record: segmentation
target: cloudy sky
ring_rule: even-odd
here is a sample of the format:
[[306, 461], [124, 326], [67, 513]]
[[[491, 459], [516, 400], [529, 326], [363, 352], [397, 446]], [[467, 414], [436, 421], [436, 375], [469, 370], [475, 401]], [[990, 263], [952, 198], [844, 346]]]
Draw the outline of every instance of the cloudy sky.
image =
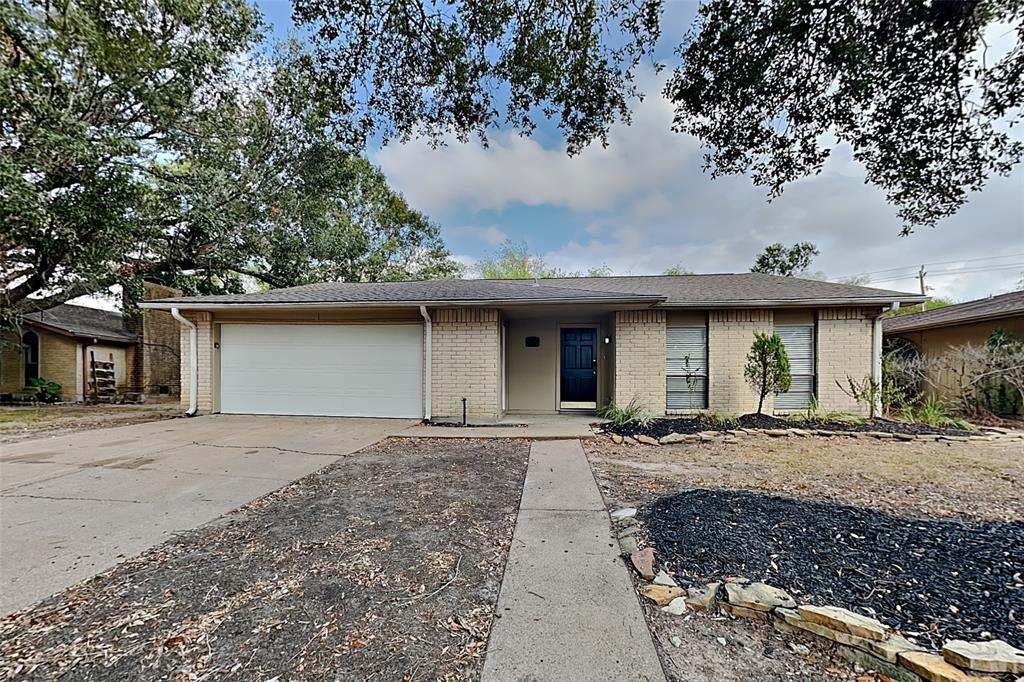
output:
[[[696, 139], [670, 132], [671, 106], [659, 95], [665, 76], [645, 72], [640, 81], [648, 96], [635, 107], [633, 125], [614, 128], [608, 149], [595, 146], [570, 159], [551, 125], [542, 125], [537, 135], [527, 139], [507, 130], [492, 133], [489, 147], [452, 141], [438, 149], [421, 140], [367, 151], [411, 204], [439, 223], [450, 250], [466, 263], [494, 251], [507, 238], [526, 241], [531, 249], [562, 269], [582, 270], [606, 264], [617, 274], [659, 273], [674, 264], [699, 273], [748, 270], [755, 256], [770, 242], [813, 241], [822, 253], [812, 267], [834, 278], [873, 272], [873, 286], [916, 291], [916, 270], [924, 264], [931, 295], [963, 300], [1008, 291], [1024, 276], [1024, 171], [1019, 167], [1011, 177], [993, 179], [959, 214], [936, 227], [900, 238], [900, 223], [881, 192], [865, 184], [863, 171], [844, 148], [837, 149], [821, 175], [792, 184], [782, 197], [769, 204], [764, 191], [742, 176], [712, 179], [701, 170], [701, 151]], [[696, 3], [670, 2], [659, 58], [671, 64], [672, 49], [692, 18]], [[291, 31], [287, 0], [265, 0], [259, 5], [279, 36]]]

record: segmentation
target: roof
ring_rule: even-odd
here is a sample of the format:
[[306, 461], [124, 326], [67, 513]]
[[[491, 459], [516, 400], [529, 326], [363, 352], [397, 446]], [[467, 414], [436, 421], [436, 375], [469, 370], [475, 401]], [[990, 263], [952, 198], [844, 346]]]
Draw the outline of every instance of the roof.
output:
[[553, 278], [534, 280], [440, 280], [372, 283], [322, 283], [248, 294], [168, 298], [144, 303], [143, 307], [211, 308], [322, 305], [478, 305], [544, 303], [635, 303], [662, 307], [757, 306], [822, 304], [827, 305], [909, 303], [927, 300], [920, 295], [821, 281], [752, 273], [735, 274]]
[[136, 342], [136, 335], [126, 330], [120, 313], [64, 303], [44, 311], [25, 314], [24, 319], [27, 323], [41, 326], [76, 337], [101, 339], [109, 341], [128, 343]]
[[883, 320], [883, 333], [900, 333], [921, 329], [957, 325], [1024, 314], [1024, 291], [1013, 292], [912, 314], [908, 314]]

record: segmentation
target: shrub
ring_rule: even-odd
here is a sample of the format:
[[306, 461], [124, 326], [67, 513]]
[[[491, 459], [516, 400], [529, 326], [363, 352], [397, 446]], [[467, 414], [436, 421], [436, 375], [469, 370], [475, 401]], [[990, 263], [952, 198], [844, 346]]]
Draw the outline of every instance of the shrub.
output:
[[924, 424], [935, 427], [965, 430], [972, 430], [971, 425], [964, 420], [951, 414], [948, 403], [937, 397], [930, 395], [924, 398], [917, 407], [908, 406], [899, 411], [899, 416], [906, 421]]
[[790, 366], [782, 340], [778, 335], [754, 332], [755, 339], [747, 358], [744, 374], [745, 378], [759, 398], [757, 414], [763, 413], [764, 398], [770, 393], [778, 394], [787, 391], [791, 384]]
[[648, 412], [638, 398], [634, 398], [624, 407], [619, 407], [613, 402], [608, 403], [598, 411], [598, 416], [611, 422], [617, 426], [622, 426], [630, 423], [634, 423], [642, 427], [648, 426], [653, 420], [654, 416]]
[[36, 397], [40, 402], [49, 403], [56, 403], [60, 398], [60, 392], [63, 387], [59, 384], [41, 377], [30, 380], [30, 385], [36, 389]]

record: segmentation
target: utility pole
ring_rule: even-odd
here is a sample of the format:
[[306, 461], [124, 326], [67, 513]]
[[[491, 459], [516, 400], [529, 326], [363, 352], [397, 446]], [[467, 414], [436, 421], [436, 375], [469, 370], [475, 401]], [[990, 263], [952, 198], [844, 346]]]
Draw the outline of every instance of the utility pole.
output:
[[[926, 287], [924, 278], [927, 273], [922, 265], [919, 270], [918, 275], [919, 282], [920, 286], [920, 291], [921, 295], [926, 295]], [[921, 310], [923, 313], [926, 309], [926, 302], [922, 300], [921, 306]]]

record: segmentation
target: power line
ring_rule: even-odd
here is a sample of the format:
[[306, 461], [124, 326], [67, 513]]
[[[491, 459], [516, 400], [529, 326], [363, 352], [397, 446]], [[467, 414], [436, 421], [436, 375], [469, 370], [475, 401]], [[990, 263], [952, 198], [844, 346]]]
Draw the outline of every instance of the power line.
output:
[[[945, 265], [974, 262], [1020, 257], [1024, 257], [1024, 253], [1014, 253], [995, 256], [990, 256], [967, 259], [961, 259], [937, 262], [928, 262], [921, 264], [925, 267], [940, 265]], [[854, 275], [850, 275], [844, 276], [838, 279], [845, 279], [890, 273], [894, 272], [913, 271], [915, 274], [910, 276], [916, 276], [916, 267], [914, 266], [901, 266], [873, 271], [860, 272]]]
[[[949, 276], [963, 274], [971, 274], [989, 272], [998, 272], [1015, 270], [1020, 269], [1024, 272], [1024, 263], [1015, 263], [983, 267], [977, 267], [958, 269], [949, 269], [933, 271], [926, 271], [927, 276]], [[919, 273], [915, 272], [900, 276], [887, 277], [879, 279], [869, 279], [867, 283], [872, 284], [918, 279]]]

